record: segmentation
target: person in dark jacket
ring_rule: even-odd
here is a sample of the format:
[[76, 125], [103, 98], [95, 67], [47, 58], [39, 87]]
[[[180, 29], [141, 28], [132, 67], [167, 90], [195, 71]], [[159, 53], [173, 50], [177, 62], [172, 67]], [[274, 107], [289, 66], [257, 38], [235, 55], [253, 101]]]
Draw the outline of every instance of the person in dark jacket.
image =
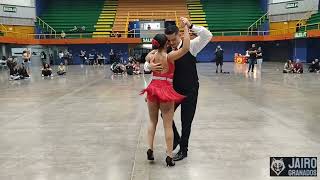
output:
[[49, 64], [46, 63], [41, 70], [42, 72], [42, 76], [48, 77], [46, 76], [52, 76], [52, 70], [49, 65]]
[[42, 63], [43, 67], [47, 62], [45, 61], [47, 60], [47, 56], [45, 52], [43, 50], [40, 55], [40, 56]]
[[220, 73], [224, 72], [223, 71], [222, 69], [223, 63], [223, 57], [224, 51], [219, 44], [216, 49], [215, 53], [216, 59], [215, 57], [216, 63], [216, 73], [218, 73], [218, 69], [220, 65]]
[[309, 72], [315, 72], [320, 73], [320, 66], [317, 58], [316, 60], [312, 61], [312, 62], [308, 69]]

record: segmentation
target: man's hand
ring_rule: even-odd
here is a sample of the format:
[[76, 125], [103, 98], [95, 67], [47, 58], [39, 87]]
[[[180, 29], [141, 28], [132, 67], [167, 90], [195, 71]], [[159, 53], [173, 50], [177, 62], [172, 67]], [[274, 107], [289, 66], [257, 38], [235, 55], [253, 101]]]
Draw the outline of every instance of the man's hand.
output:
[[145, 58], [145, 59], [149, 64], [150, 62], [153, 58], [154, 54], [158, 51], [155, 50], [152, 50], [152, 51], [148, 53], [148, 54]]
[[149, 69], [153, 71], [153, 72], [158, 71], [162, 71], [163, 69], [162, 65], [160, 64], [162, 63], [154, 63], [152, 60], [149, 65]]
[[147, 68], [152, 71], [162, 71], [163, 69], [162, 65], [160, 64], [162, 63], [155, 63], [154, 60], [154, 56], [157, 51], [155, 50], [152, 51], [147, 55], [146, 60], [149, 64]]

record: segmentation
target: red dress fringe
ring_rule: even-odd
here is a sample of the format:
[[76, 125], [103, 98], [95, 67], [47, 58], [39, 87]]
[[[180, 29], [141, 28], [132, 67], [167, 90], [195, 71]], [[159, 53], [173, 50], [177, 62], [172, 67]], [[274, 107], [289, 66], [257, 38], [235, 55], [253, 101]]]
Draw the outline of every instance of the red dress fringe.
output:
[[[147, 99], [152, 102], [162, 102], [160, 103], [171, 102], [180, 103], [185, 97], [174, 90], [172, 82], [170, 82], [167, 80], [165, 80], [153, 79], [147, 88], [143, 89], [140, 94], [141, 95], [142, 95], [147, 92]], [[153, 73], [153, 76], [158, 77], [167, 78], [172, 80], [173, 78], [174, 68], [174, 64], [168, 61], [167, 60], [169, 68], [169, 69], [167, 73], [163, 73], [163, 74], [156, 72]]]

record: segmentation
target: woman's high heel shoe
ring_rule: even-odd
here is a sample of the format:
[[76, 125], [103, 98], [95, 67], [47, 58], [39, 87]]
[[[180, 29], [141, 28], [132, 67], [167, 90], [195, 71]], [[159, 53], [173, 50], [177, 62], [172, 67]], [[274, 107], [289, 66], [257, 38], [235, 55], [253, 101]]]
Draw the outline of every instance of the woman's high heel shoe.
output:
[[173, 158], [169, 157], [168, 155], [166, 158], [166, 162], [167, 166], [171, 166], [169, 167], [175, 166], [175, 164], [173, 160]]
[[147, 159], [150, 160], [154, 160], [154, 158], [153, 151], [150, 149], [148, 149], [147, 154]]

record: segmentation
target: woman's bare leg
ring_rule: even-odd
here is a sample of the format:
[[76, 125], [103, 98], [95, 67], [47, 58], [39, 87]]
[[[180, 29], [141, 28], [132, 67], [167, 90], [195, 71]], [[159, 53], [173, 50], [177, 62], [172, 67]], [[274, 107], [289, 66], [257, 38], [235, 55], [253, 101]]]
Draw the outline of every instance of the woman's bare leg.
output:
[[157, 125], [158, 121], [159, 107], [159, 103], [157, 102], [152, 102], [148, 101], [148, 105], [150, 121], [149, 120], [148, 131], [148, 141], [149, 149], [153, 150], [154, 139]]
[[169, 157], [173, 157], [173, 152], [172, 154], [173, 148], [173, 133], [172, 124], [174, 112], [174, 103], [172, 102], [168, 103], [160, 103], [160, 108], [162, 115], [164, 127], [166, 144], [167, 146], [167, 154]]

